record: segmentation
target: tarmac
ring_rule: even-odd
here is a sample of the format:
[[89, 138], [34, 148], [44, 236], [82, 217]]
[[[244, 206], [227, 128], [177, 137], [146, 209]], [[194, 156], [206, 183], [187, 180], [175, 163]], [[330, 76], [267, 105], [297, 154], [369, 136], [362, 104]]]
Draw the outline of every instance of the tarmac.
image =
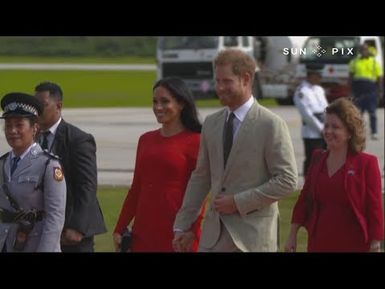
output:
[[[129, 186], [132, 181], [136, 154], [137, 142], [141, 134], [147, 131], [158, 129], [160, 126], [156, 121], [151, 108], [107, 108], [63, 109], [63, 119], [94, 135], [97, 145], [98, 185]], [[301, 135], [301, 120], [297, 109], [293, 106], [280, 106], [269, 108], [285, 120], [289, 128], [294, 148], [298, 170], [300, 174], [299, 183], [299, 188], [303, 186], [302, 167], [304, 159], [303, 145]], [[367, 146], [366, 151], [377, 156], [379, 160], [381, 169], [383, 175], [384, 163], [384, 107], [377, 110], [379, 134], [379, 140], [371, 140], [368, 132], [367, 135]], [[208, 115], [220, 109], [220, 107], [215, 108], [205, 108], [199, 109], [201, 121]], [[2, 154], [10, 150], [3, 133], [0, 136], [0, 153]], [[368, 126], [368, 115], [365, 113], [365, 119], [367, 123], [367, 131], [369, 131]]]

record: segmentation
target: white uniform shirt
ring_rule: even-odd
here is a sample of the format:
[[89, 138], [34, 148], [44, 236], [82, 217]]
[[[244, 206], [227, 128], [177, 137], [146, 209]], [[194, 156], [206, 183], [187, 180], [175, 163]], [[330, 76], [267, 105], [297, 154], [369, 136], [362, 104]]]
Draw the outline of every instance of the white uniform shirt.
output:
[[298, 87], [294, 95], [294, 102], [300, 113], [302, 120], [302, 127], [301, 131], [302, 135], [302, 138], [323, 138], [321, 133], [325, 125], [313, 114], [318, 113], [324, 113], [325, 109], [328, 105], [324, 90], [321, 86], [317, 85], [313, 85], [305, 80]]

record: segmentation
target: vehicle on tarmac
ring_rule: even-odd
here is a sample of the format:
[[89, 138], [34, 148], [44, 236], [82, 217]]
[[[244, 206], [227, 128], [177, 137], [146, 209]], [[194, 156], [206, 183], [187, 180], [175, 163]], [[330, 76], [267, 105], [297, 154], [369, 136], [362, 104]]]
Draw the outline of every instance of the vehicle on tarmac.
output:
[[215, 97], [215, 87], [213, 61], [218, 52], [229, 47], [241, 49], [254, 57], [258, 65], [255, 74], [255, 81], [253, 87], [253, 95], [258, 98], [268, 98], [272, 97], [280, 100], [284, 100], [288, 98], [289, 89], [296, 75], [296, 66], [299, 61], [299, 55], [283, 55], [283, 48], [300, 48], [306, 39], [306, 36], [293, 37], [291, 36], [259, 36], [170, 36], [168, 37], [159, 37], [157, 47], [157, 78], [159, 79], [164, 77], [175, 76], [182, 78], [191, 90], [196, 98], [211, 98]]
[[354, 58], [358, 56], [359, 50], [359, 46], [364, 43], [368, 44], [378, 62], [383, 68], [384, 60], [384, 37], [374, 36], [311, 36], [306, 41], [300, 51], [298, 51], [299, 57], [299, 63], [297, 67], [296, 79], [293, 83], [293, 88], [306, 77], [306, 65], [311, 64], [318, 64], [322, 74], [322, 79], [321, 84], [324, 88], [329, 102], [340, 97], [348, 97], [349, 89], [348, 85], [349, 73], [349, 62]]

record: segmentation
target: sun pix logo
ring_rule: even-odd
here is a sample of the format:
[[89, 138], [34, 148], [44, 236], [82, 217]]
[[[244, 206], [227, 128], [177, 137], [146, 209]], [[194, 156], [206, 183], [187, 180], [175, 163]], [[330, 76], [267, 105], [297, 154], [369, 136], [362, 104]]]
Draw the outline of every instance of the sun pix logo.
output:
[[347, 55], [354, 55], [353, 49], [355, 48], [351, 47], [344, 47], [340, 48], [336, 47], [329, 48], [324, 48], [319, 45], [314, 46], [310, 51], [305, 47], [306, 48], [286, 48], [288, 47], [283, 48], [283, 55], [303, 55], [312, 54], [318, 57], [321, 57], [326, 54], [331, 55], [338, 55], [342, 56]]
[[317, 45], [312, 51], [312, 53], [319, 57], [320, 57], [326, 53], [326, 49], [323, 48], [319, 45]]

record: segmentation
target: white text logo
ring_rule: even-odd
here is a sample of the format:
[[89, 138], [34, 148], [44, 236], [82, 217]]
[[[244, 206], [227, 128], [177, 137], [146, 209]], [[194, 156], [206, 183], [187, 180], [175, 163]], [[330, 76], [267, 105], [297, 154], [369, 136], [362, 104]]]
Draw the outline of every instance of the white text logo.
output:
[[328, 49], [322, 48], [321, 46], [317, 45], [316, 47], [310, 50], [310, 52], [305, 48], [283, 48], [283, 55], [290, 55], [288, 54], [295, 55], [303, 55], [312, 54], [318, 56], [316, 57], [320, 57], [326, 54], [337, 55], [343, 56], [346, 55], [354, 55], [353, 48], [346, 48], [348, 47], [343, 48], [339, 48], [335, 47]]

